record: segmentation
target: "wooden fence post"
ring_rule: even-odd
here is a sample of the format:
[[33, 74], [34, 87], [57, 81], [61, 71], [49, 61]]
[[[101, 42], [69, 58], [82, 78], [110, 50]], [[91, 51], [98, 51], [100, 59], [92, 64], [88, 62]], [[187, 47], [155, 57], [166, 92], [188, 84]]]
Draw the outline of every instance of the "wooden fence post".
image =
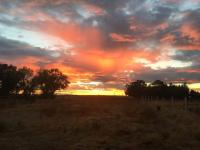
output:
[[185, 111], [189, 110], [188, 109], [188, 101], [186, 97], [184, 98], [185, 106]]
[[171, 97], [171, 104], [173, 108], [174, 102], [174, 97]]

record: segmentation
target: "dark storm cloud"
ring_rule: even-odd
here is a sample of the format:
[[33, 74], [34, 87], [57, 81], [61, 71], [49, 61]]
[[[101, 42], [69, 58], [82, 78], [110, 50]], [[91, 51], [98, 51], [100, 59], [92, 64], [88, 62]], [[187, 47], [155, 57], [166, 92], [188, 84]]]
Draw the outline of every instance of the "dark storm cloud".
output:
[[[168, 82], [172, 82], [187, 81], [191, 80], [198, 81], [200, 80], [200, 73], [198, 72], [188, 72], [195, 67], [197, 70], [196, 66], [192, 66], [192, 67], [183, 68], [179, 69], [175, 68], [171, 68], [160, 70], [151, 70], [144, 72], [140, 74], [137, 73], [132, 75], [132, 79], [136, 80], [138, 79], [142, 79], [148, 82], [151, 82], [158, 79], [161, 80]], [[199, 70], [199, 67], [198, 68]]]
[[107, 82], [116, 81], [119, 79], [115, 76], [111, 75], [95, 75], [93, 78], [93, 80], [101, 82]]
[[175, 56], [173, 58], [177, 60], [186, 61], [190, 61], [199, 62], [200, 64], [200, 50], [180, 50], [182, 51], [177, 51]]
[[53, 55], [52, 51], [50, 51], [43, 49], [34, 47], [28, 44], [12, 40], [1, 37], [0, 38], [0, 58], [4, 58], [11, 59], [28, 57], [28, 56], [40, 58], [44, 58], [46, 57], [50, 59], [53, 58], [52, 53]]
[[154, 25], [158, 25], [158, 24], [162, 23], [167, 20], [173, 11], [173, 9], [169, 7], [165, 6], [159, 6], [157, 7], [156, 7], [150, 10], [142, 10], [142, 9], [137, 12], [136, 13], [134, 16], [137, 21], [141, 24], [150, 25], [150, 26]]
[[200, 8], [197, 8], [199, 9], [188, 11], [187, 12], [188, 14], [184, 19], [183, 23], [188, 23], [188, 22], [192, 24], [197, 30], [198, 28], [199, 33], [200, 31], [200, 27], [199, 29], [200, 21]]

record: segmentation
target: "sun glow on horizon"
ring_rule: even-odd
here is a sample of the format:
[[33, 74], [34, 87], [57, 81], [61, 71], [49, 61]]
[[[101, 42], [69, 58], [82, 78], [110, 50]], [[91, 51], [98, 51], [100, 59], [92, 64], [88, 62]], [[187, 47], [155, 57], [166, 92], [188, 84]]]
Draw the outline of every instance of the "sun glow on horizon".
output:
[[[58, 95], [103, 95], [101, 96], [105, 95], [110, 96], [108, 95], [113, 96], [111, 95], [116, 96], [125, 96], [125, 94], [124, 90], [116, 89], [94, 89], [96, 88], [92, 89], [69, 89], [71, 88], [64, 90], [60, 90], [55, 93]], [[192, 90], [199, 91], [200, 93], [200, 83], [191, 83], [187, 85], [189, 86], [188, 87]]]
[[56, 92], [56, 94], [61, 95], [67, 95], [65, 94], [74, 95], [103, 95], [101, 96], [105, 95], [106, 97], [106, 95], [110, 96], [108, 95], [113, 96], [111, 95], [116, 96], [125, 96], [124, 90], [112, 89], [105, 90], [103, 89], [92, 89], [90, 90], [61, 90]]
[[189, 84], [188, 86], [191, 90], [192, 89], [196, 91], [199, 91], [200, 93], [200, 83], [191, 83], [193, 84]]

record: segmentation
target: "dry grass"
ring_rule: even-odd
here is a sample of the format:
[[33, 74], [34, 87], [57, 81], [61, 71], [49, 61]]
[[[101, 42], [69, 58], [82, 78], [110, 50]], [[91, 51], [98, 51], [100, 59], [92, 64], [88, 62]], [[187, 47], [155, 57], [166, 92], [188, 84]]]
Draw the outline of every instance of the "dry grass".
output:
[[184, 105], [181, 101], [172, 107], [169, 102], [160, 102], [156, 101], [150, 102], [144, 102], [131, 99], [127, 97], [118, 97], [86, 96], [71, 96], [69, 97], [61, 97], [51, 100], [37, 100], [33, 103], [16, 102], [13, 104], [0, 103], [0, 149], [5, 150], [97, 150], [137, 150], [167, 150], [171, 149], [176, 150], [199, 150], [200, 146], [200, 114], [184, 111]]

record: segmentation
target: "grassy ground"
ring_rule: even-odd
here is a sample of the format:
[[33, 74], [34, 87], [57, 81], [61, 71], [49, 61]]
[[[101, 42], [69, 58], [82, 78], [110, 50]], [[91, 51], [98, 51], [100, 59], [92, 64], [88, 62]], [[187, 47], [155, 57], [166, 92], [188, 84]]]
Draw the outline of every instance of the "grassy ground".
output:
[[92, 96], [70, 96], [66, 97], [58, 97], [52, 100], [37, 100], [33, 103], [22, 101], [24, 102], [15, 102], [8, 100], [0, 100], [0, 149], [3, 150], [97, 150], [170, 150], [200, 150], [200, 114], [192, 112], [188, 112], [184, 111], [184, 104], [180, 102], [176, 103], [173, 107], [169, 102], [157, 102], [159, 101], [147, 102], [134, 100], [127, 97], [114, 97]]

